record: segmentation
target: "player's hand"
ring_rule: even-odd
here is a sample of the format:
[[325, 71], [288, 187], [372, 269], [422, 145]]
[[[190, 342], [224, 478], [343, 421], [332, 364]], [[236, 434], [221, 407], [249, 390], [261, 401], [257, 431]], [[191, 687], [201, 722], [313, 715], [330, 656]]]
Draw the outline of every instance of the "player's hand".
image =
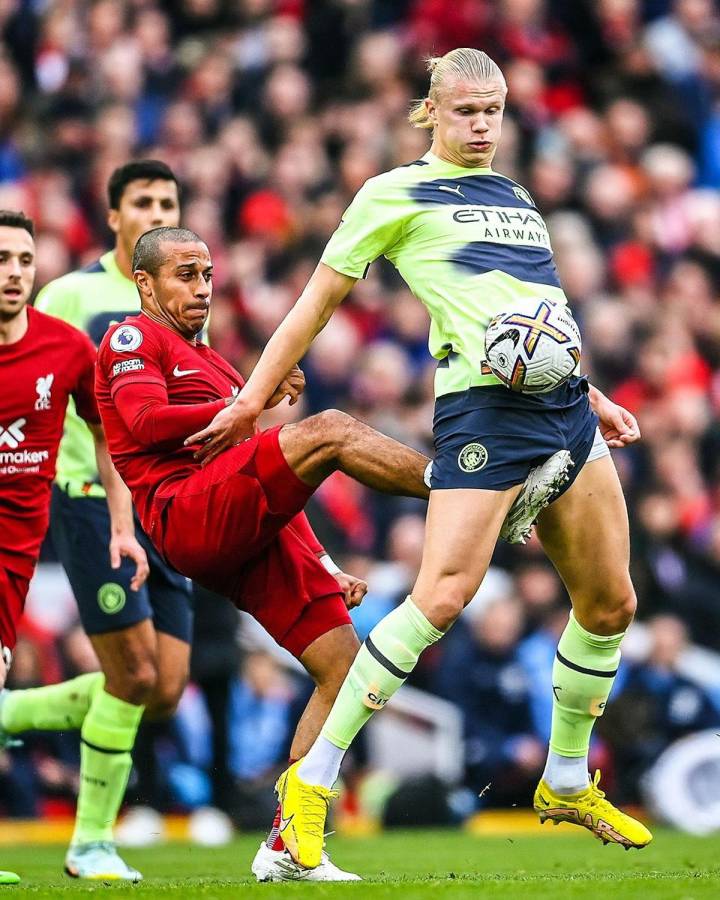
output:
[[641, 436], [640, 430], [637, 420], [629, 411], [604, 397], [605, 403], [601, 404], [601, 409], [596, 411], [600, 420], [599, 425], [600, 431], [607, 445], [612, 448], [620, 448], [638, 441]]
[[185, 446], [196, 444], [202, 444], [194, 454], [194, 459], [202, 461], [203, 467], [222, 452], [250, 437], [255, 433], [256, 416], [247, 412], [239, 400], [235, 402], [218, 412], [208, 426], [187, 438], [184, 442]]
[[305, 377], [303, 371], [295, 364], [266, 404], [264, 409], [270, 409], [278, 405], [286, 396], [290, 397], [290, 401], [289, 405], [294, 405], [305, 388]]
[[358, 607], [362, 602], [368, 590], [368, 586], [366, 582], [353, 576], [342, 572], [338, 572], [334, 576], [340, 585], [344, 595], [344, 600], [348, 610]]
[[149, 574], [149, 564], [145, 550], [138, 541], [133, 533], [122, 532], [112, 535], [110, 543], [110, 560], [112, 569], [118, 569], [123, 558], [129, 558], [135, 563], [136, 569], [130, 583], [131, 590], [137, 591], [143, 586]]
[[598, 390], [591, 387], [590, 398], [591, 405], [599, 420], [599, 429], [607, 445], [612, 448], [620, 448], [635, 442], [639, 440], [641, 436], [640, 429], [636, 418], [629, 411], [615, 403]]

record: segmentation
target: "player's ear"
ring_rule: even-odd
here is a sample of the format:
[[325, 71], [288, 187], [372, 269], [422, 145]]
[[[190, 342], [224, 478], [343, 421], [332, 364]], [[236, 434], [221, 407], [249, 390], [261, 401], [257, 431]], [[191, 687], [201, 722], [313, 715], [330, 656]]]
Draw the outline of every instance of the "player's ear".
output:
[[152, 289], [150, 283], [150, 274], [143, 270], [136, 270], [133, 274], [133, 278], [142, 297], [150, 297], [152, 294]]
[[426, 111], [429, 118], [432, 121], [433, 125], [437, 125], [437, 111], [435, 102], [428, 96], [424, 101]]
[[107, 223], [110, 229], [114, 234], [118, 234], [120, 227], [120, 213], [118, 209], [110, 209], [108, 212]]

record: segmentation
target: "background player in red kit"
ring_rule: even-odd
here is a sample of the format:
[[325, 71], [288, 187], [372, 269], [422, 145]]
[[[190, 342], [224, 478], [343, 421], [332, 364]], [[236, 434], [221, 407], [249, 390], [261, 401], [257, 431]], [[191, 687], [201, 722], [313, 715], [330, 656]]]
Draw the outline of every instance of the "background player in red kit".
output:
[[136, 583], [140, 586], [148, 573], [146, 555], [134, 538], [130, 495], [115, 471], [107, 453], [93, 391], [95, 348], [88, 338], [77, 329], [27, 306], [35, 276], [35, 257], [32, 221], [20, 213], [0, 210], [0, 382], [4, 385], [0, 395], [0, 612], [0, 645], [3, 651], [0, 666], [0, 687], [3, 686], [30, 580], [48, 524], [50, 491], [68, 398], [72, 396], [80, 413], [94, 435], [99, 468], [104, 484], [112, 494], [113, 517], [115, 532], [109, 549], [115, 566], [121, 556], [129, 556], [137, 562]]
[[[230, 403], [244, 383], [240, 375], [211, 349], [195, 339], [206, 321], [212, 292], [212, 264], [207, 247], [195, 233], [184, 229], [158, 228], [140, 237], [134, 250], [133, 269], [143, 311], [106, 332], [98, 354], [96, 393], [113, 461], [130, 490], [144, 528], [169, 563], [190, 578], [227, 597], [254, 616], [278, 642], [300, 660], [318, 685], [300, 721], [290, 752], [298, 759], [316, 737], [359, 645], [345, 606], [361, 600], [366, 585], [349, 583], [345, 599], [337, 581], [317, 558], [324, 553], [302, 511], [313, 490], [337, 468], [380, 491], [426, 498], [428, 491], [422, 479], [427, 458], [338, 411], [329, 410], [293, 425], [269, 429], [224, 452], [203, 467], [196, 457], [197, 445], [186, 445], [186, 438], [207, 425], [221, 408]], [[304, 382], [298, 369], [289, 373], [268, 404], [273, 406], [287, 395], [294, 401]], [[338, 879], [337, 869], [325, 877]]]
[[79, 415], [86, 421], [94, 436], [98, 468], [108, 495], [113, 526], [110, 553], [113, 567], [119, 566], [121, 556], [128, 556], [136, 562], [135, 584], [139, 587], [148, 575], [147, 554], [135, 540], [130, 494], [113, 468], [105, 443], [93, 391], [95, 348], [86, 335], [66, 323], [27, 307], [35, 276], [35, 253], [32, 221], [20, 213], [0, 209], [0, 411], [0, 689], [4, 686], [30, 581], [48, 525], [51, 484], [69, 396], [73, 396]]

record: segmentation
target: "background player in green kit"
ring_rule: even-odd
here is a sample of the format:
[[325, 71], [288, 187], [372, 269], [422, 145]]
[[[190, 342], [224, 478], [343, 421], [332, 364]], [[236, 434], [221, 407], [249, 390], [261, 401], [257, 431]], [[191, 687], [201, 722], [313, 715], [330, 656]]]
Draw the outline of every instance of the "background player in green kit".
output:
[[522, 297], [566, 303], [553, 260], [547, 229], [528, 192], [490, 168], [499, 141], [507, 88], [502, 71], [484, 52], [460, 48], [432, 62], [429, 96], [415, 105], [410, 122], [432, 130], [432, 149], [421, 159], [368, 180], [344, 215], [305, 291], [270, 341], [237, 401], [191, 439], [204, 441], [206, 459], [250, 432], [252, 424], [284, 372], [299, 359], [368, 265], [381, 254], [389, 259], [431, 314], [430, 350], [437, 359], [434, 459], [423, 562], [411, 595], [375, 627], [358, 654], [316, 743], [278, 782], [285, 842], [294, 859], [311, 868], [320, 862], [326, 810], [345, 750], [374, 710], [381, 709], [413, 669], [422, 651], [442, 637], [475, 593], [483, 579], [504, 518], [532, 466], [561, 450], [569, 450], [574, 463], [564, 494], [539, 516], [537, 534], [565, 583], [574, 607], [559, 644], [553, 675], [553, 718], [548, 763], [534, 799], [540, 817], [579, 823], [606, 842], [641, 848], [652, 839], [646, 828], [611, 805], [588, 775], [587, 754], [592, 726], [604, 709], [619, 662], [621, 642], [637, 603], [629, 575], [629, 538], [624, 496], [606, 446], [621, 446], [640, 437], [634, 418], [577, 377], [549, 394], [531, 396], [512, 393], [483, 370], [485, 328], [493, 315]]
[[[5, 697], [0, 713], [0, 724], [11, 733], [36, 728], [81, 728], [81, 770], [76, 825], [66, 860], [67, 873], [82, 878], [124, 878], [137, 881], [141, 876], [120, 858], [112, 841], [112, 832], [132, 764], [130, 753], [144, 709], [155, 718], [172, 715], [188, 678], [192, 624], [189, 582], [163, 562], [136, 522], [136, 532], [151, 565], [148, 581], [139, 592], [132, 589], [133, 564], [125, 562], [119, 570], [111, 568], [107, 550], [110, 528], [107, 501], [95, 467], [92, 437], [70, 403], [59, 454], [51, 510], [51, 534], [72, 587], [83, 623], [100, 662], [102, 672], [48, 688], [13, 692]], [[35, 307], [75, 325], [99, 345], [109, 325], [137, 312], [140, 305], [131, 272], [132, 251], [139, 235], [158, 226], [177, 226], [180, 213], [177, 181], [172, 171], [161, 161], [147, 160], [128, 163], [114, 172], [109, 181], [109, 225], [115, 236], [115, 247], [91, 266], [53, 281], [40, 292]]]

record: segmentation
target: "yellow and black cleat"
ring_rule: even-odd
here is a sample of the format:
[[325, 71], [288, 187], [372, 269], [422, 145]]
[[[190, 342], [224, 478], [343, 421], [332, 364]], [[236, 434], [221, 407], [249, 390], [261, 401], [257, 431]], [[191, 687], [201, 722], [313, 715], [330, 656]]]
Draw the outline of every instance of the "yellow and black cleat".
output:
[[539, 784], [534, 795], [534, 808], [540, 818], [541, 824], [550, 819], [555, 824], [565, 822], [586, 828], [605, 844], [612, 843], [618, 844], [628, 850], [632, 848], [643, 849], [652, 839], [652, 834], [643, 824], [615, 807], [606, 799], [604, 792], [599, 789], [600, 772], [598, 769], [592, 783], [587, 789], [577, 794], [569, 795], [559, 795], [554, 793], [543, 779]]

